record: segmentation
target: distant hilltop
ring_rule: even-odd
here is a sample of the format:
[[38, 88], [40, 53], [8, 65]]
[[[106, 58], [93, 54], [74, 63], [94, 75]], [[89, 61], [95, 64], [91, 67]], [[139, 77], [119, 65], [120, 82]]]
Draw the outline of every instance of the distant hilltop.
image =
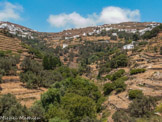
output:
[[97, 34], [99, 34], [103, 31], [108, 31], [112, 30], [123, 31], [130, 33], [140, 33], [140, 35], [144, 34], [146, 31], [150, 31], [151, 30], [157, 26], [161, 24], [157, 22], [125, 22], [117, 24], [106, 24], [98, 26], [94, 26], [90, 27], [80, 28], [65, 30], [61, 32], [56, 33], [50, 32], [39, 32], [28, 28], [20, 25], [8, 22], [5, 22], [1, 21], [0, 24], [0, 29], [7, 29], [10, 34], [16, 35], [23, 38], [32, 38], [30, 39], [39, 38], [48, 38], [48, 40], [55, 40], [64, 39], [66, 40], [73, 39], [81, 37], [89, 36]]

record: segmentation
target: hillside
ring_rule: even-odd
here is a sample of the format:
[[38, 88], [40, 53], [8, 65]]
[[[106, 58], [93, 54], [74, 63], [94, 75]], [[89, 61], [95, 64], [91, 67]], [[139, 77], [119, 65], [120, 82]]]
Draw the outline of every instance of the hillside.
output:
[[[18, 62], [17, 62], [10, 67], [10, 62], [4, 64], [4, 70], [10, 69], [9, 73], [4, 73], [4, 76], [2, 70], [1, 72], [1, 81], [0, 88], [2, 88], [2, 91], [0, 92], [1, 96], [3, 94], [11, 93], [15, 95], [18, 100], [19, 101], [24, 105], [25, 105], [28, 107], [30, 107], [33, 103], [36, 100], [40, 99], [40, 94], [47, 90], [45, 88], [41, 88], [37, 90], [32, 90], [25, 88], [23, 83], [19, 81], [21, 80], [20, 79], [19, 75], [22, 71], [21, 65], [25, 57], [32, 57], [32, 55], [28, 53], [28, 49], [24, 48], [22, 45], [22, 41], [19, 39], [15, 37], [9, 37], [2, 33], [0, 33], [0, 43], [1, 59], [1, 67], [2, 69], [3, 58], [5, 58], [1, 55], [7, 55], [4, 57], [8, 60], [11, 60], [6, 58], [9, 57], [13, 57], [18, 56]], [[9, 65], [9, 67], [6, 66]], [[12, 69], [13, 68], [15, 69]]]
[[[120, 122], [161, 121], [162, 119], [162, 65], [162, 26], [157, 23], [148, 22], [148, 23], [127, 22], [125, 23], [105, 25], [94, 27], [66, 30], [59, 33], [47, 33], [34, 31], [25, 27], [6, 22], [1, 22], [0, 26], [1, 30], [0, 37], [0, 84], [1, 88], [0, 95], [0, 104], [3, 110], [2, 115], [13, 115], [12, 110], [18, 110], [21, 112], [13, 114], [19, 116], [20, 114], [24, 116], [38, 116], [40, 121], [53, 121], [53, 120], [69, 122]], [[21, 32], [19, 36], [17, 32]], [[6, 98], [8, 102], [5, 102]]]
[[21, 45], [21, 40], [14, 38], [5, 36], [3, 33], [0, 33], [0, 50], [4, 50], [5, 51], [9, 50], [15, 53], [19, 51], [23, 51], [24, 50]]
[[[71, 42], [79, 44], [81, 40], [94, 40], [95, 38], [95, 41], [100, 40], [110, 40], [110, 36], [111, 37], [115, 36], [119, 37], [119, 33], [123, 33], [133, 34], [138, 33], [141, 35], [145, 33], [146, 31], [150, 31], [151, 30], [160, 24], [161, 23], [151, 22], [127, 22], [116, 24], [109, 24], [97, 26], [82, 28], [71, 29], [56, 33], [40, 32], [33, 30], [23, 26], [18, 25], [13, 23], [7, 22], [0, 22], [0, 28], [3, 29], [7, 30], [10, 34], [15, 35], [22, 38], [35, 39], [44, 40], [49, 44], [52, 46], [56, 47], [57, 44], [57, 46], [61, 46], [65, 43], [68, 44], [72, 43]], [[109, 38], [101, 38], [106, 35], [105, 34], [107, 35], [105, 32], [108, 32], [108, 35]], [[97, 39], [96, 36], [101, 36], [101, 37]], [[61, 45], [60, 43], [61, 41]]]

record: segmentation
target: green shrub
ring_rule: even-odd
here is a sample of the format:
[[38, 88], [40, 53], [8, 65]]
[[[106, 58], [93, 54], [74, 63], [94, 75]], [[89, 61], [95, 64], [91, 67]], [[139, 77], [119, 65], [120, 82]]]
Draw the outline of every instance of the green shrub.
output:
[[125, 70], [121, 69], [119, 70], [113, 74], [112, 75], [108, 75], [104, 78], [111, 80], [112, 81], [114, 81], [120, 78], [121, 76], [122, 78], [122, 76], [125, 72]]
[[143, 97], [143, 94], [141, 90], [130, 90], [129, 93], [129, 98], [132, 99], [139, 98]]
[[13, 56], [10, 56], [0, 57], [0, 74], [3, 75], [15, 75], [16, 73], [16, 65], [19, 61], [19, 56], [17, 55]]
[[73, 122], [78, 122], [80, 121], [87, 116], [90, 118], [92, 118], [92, 119], [96, 117], [96, 105], [94, 101], [90, 98], [88, 97], [84, 97], [79, 95], [73, 94], [66, 94], [62, 99], [62, 107], [64, 108], [64, 112], [65, 110], [67, 114], [68, 113], [67, 119]]
[[149, 43], [146, 41], [141, 41], [143, 42], [139, 42], [140, 47], [141, 46], [144, 46]]
[[4, 57], [5, 56], [5, 52], [0, 50], [0, 57]]
[[57, 66], [61, 66], [61, 62], [59, 58], [52, 56], [45, 56], [43, 59], [43, 66], [45, 70], [50, 70], [56, 68]]
[[43, 58], [43, 55], [40, 50], [37, 49], [32, 47], [28, 47], [29, 53], [34, 54], [35, 54], [35, 56], [41, 59]]
[[149, 97], [143, 96], [142, 98], [138, 99], [134, 99], [132, 103], [131, 102], [128, 108], [129, 111], [131, 116], [134, 117], [151, 117], [149, 116], [153, 113], [153, 109], [154, 110], [156, 105], [156, 101], [155, 98], [151, 97]]
[[107, 75], [106, 74], [105, 79], [108, 79], [112, 81], [112, 75]]
[[143, 39], [150, 39], [157, 36], [157, 35], [161, 30], [162, 32], [162, 24], [160, 24], [160, 25], [156, 27], [150, 31], [145, 32], [145, 33], [146, 34], [142, 35]]
[[41, 86], [40, 79], [40, 77], [34, 73], [30, 71], [23, 73], [20, 74], [21, 83], [22, 82], [26, 83], [26, 87], [31, 89], [36, 88], [40, 86]]
[[127, 81], [128, 79], [128, 77], [127, 76], [123, 76], [119, 78], [115, 81]]
[[120, 78], [121, 76], [122, 78], [122, 76], [125, 72], [125, 70], [121, 69], [119, 70], [113, 74], [111, 75], [106, 75], [105, 78], [110, 80], [113, 81], [114, 81]]
[[116, 90], [116, 94], [117, 93], [121, 92], [125, 90], [127, 85], [124, 83], [127, 79], [128, 81], [128, 77], [126, 76], [121, 77], [122, 75], [125, 71], [121, 69], [122, 70], [119, 70], [112, 75], [108, 75], [104, 78], [107, 78], [113, 81], [114, 80], [116, 80], [112, 83], [106, 83], [104, 86], [103, 91], [104, 89], [104, 94], [106, 95], [110, 94], [113, 90]]
[[160, 55], [162, 55], [162, 47], [160, 47]]
[[113, 68], [123, 67], [127, 66], [128, 62], [128, 58], [127, 55], [123, 54], [117, 54], [115, 55], [114, 55], [110, 62], [110, 67]]
[[116, 94], [120, 93], [121, 92], [125, 90], [126, 89], [123, 90], [123, 88], [116, 88], [115, 91], [116, 89]]
[[104, 94], [107, 95], [108, 95], [115, 89], [115, 85], [112, 83], [106, 83], [104, 86], [103, 91], [104, 89]]
[[30, 71], [35, 73], [38, 74], [38, 72], [42, 71], [43, 69], [42, 65], [36, 61], [31, 59], [31, 58], [26, 57], [23, 61], [21, 65], [21, 66], [24, 71], [25, 72]]
[[67, 117], [66, 110], [65, 110], [62, 108], [60, 107], [62, 106], [50, 104], [48, 109], [45, 115], [48, 120], [52, 118], [57, 117], [61, 119], [67, 119]]
[[122, 76], [125, 72], [125, 70], [123, 69], [121, 69], [119, 70], [112, 75], [112, 81], [116, 80]]
[[57, 117], [50, 119], [49, 122], [70, 122], [67, 120], [63, 120]]
[[121, 92], [125, 90], [127, 85], [123, 82], [125, 81], [118, 81], [120, 80], [113, 82], [113, 83], [115, 86], [116, 93], [117, 93]]
[[78, 77], [74, 78], [70, 78], [64, 79], [64, 80], [60, 82], [57, 82], [51, 87], [59, 89], [63, 95], [64, 94], [67, 92], [70, 93], [74, 93], [82, 96], [86, 96], [91, 98], [92, 99], [97, 103], [100, 98], [101, 98], [101, 94], [98, 88], [95, 84], [90, 82], [90, 81], [83, 78]]
[[[48, 92], [48, 91], [44, 94], [43, 94], [41, 98], [42, 104], [46, 109], [46, 117], [49, 121], [50, 120], [57, 117], [58, 118], [60, 118], [60, 120], [68, 120], [73, 122], [77, 122], [80, 121], [86, 117], [90, 117], [88, 118], [93, 119], [96, 117], [97, 110], [95, 101], [89, 97], [85, 96], [81, 96], [77, 94], [73, 93], [67, 93], [62, 96], [57, 97], [57, 91], [55, 91], [51, 89], [52, 91], [53, 92]], [[59, 98], [59, 102], [58, 100], [57, 98]]]
[[[26, 116], [30, 116], [31, 114], [26, 107], [21, 105], [17, 100], [15, 96], [11, 94], [5, 94], [1, 96], [0, 97], [0, 115], [6, 117], [11, 117], [9, 118], [24, 116], [24, 117]], [[2, 119], [1, 121], [3, 121]]]
[[147, 69], [133, 69], [130, 71], [130, 75], [132, 75], [140, 73], [144, 73], [146, 70]]
[[24, 72], [21, 73], [20, 76], [22, 82], [26, 83], [26, 86], [29, 88], [46, 87], [48, 88], [49, 87], [53, 84], [58, 81], [61, 81], [67, 78], [72, 77], [70, 78], [74, 78], [76, 77], [78, 73], [75, 69], [71, 69], [65, 66], [61, 66], [54, 69], [56, 70], [43, 70], [43, 69], [42, 65], [35, 61], [36, 60], [31, 60], [30, 58], [26, 58], [23, 62], [21, 66], [24, 71]]
[[101, 122], [101, 121], [94, 118], [86, 117], [84, 118], [79, 122]]
[[49, 105], [52, 104], [56, 105], [60, 103], [61, 102], [61, 98], [60, 93], [57, 89], [51, 88], [52, 89], [48, 89], [48, 91], [41, 95], [41, 100], [42, 106], [46, 109], [48, 109]]
[[162, 113], [162, 103], [156, 107], [155, 111], [161, 113]]
[[45, 110], [42, 106], [41, 102], [40, 101], [36, 101], [29, 109], [29, 110], [32, 114], [33, 117], [39, 117], [39, 119], [34, 121], [37, 122], [41, 122], [39, 121], [44, 122], [46, 121], [45, 114]]
[[128, 113], [122, 110], [120, 110], [116, 111], [113, 115], [112, 118], [114, 121], [115, 122], [135, 122], [135, 120], [134, 119], [130, 117]]

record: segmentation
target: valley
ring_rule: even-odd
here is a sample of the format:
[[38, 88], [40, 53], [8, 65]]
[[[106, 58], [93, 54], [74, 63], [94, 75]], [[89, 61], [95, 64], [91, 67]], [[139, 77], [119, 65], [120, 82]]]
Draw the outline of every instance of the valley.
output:
[[[142, 122], [162, 121], [162, 103], [162, 37], [162, 28], [160, 23], [150, 22], [141, 23], [133, 22], [128, 22], [116, 24], [111, 24], [84, 28], [72, 29], [57, 33], [38, 32], [22, 26], [7, 22], [0, 22], [0, 73], [1, 77], [0, 81], [0, 100], [5, 105], [5, 98], [9, 101], [15, 100], [15, 106], [22, 106], [16, 108], [11, 105], [11, 109], [19, 109], [22, 115], [28, 114], [34, 116], [39, 116], [42, 121], [48, 121], [52, 122], [52, 119], [56, 117], [60, 122], [135, 122]], [[21, 107], [25, 105], [25, 108]], [[6, 112], [5, 114], [10, 114]]]

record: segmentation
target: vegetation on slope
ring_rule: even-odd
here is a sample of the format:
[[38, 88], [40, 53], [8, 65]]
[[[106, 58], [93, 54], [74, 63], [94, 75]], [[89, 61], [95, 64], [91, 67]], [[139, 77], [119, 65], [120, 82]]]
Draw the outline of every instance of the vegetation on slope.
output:
[[[24, 107], [17, 102], [16, 98], [10, 94], [1, 96], [0, 99], [0, 115], [12, 116], [16, 115], [17, 116], [21, 115], [26, 116], [35, 116], [39, 117], [39, 120], [33, 120], [36, 121], [65, 122], [80, 122], [91, 121], [97, 122], [98, 113], [102, 112], [102, 105], [105, 97], [113, 91], [119, 93], [125, 91], [127, 86], [125, 82], [128, 80], [128, 74], [123, 69], [117, 70], [116, 69], [125, 67], [129, 65], [129, 58], [126, 51], [122, 50], [123, 43], [114, 44], [85, 42], [83, 44], [79, 45], [70, 46], [64, 49], [58, 46], [54, 49], [49, 47], [45, 41], [36, 39], [23, 39], [23, 46], [28, 49], [30, 56], [27, 58], [25, 58], [21, 65], [23, 71], [20, 75], [21, 81], [25, 84], [27, 88], [36, 89], [34, 88], [44, 87], [48, 88], [48, 91], [41, 95], [41, 99], [35, 102], [31, 108]], [[161, 106], [157, 106], [155, 110], [156, 100], [153, 98], [144, 96], [142, 92], [138, 90], [130, 90], [128, 94], [130, 99], [132, 102], [127, 110], [117, 110], [113, 116], [114, 122], [125, 121], [134, 121], [140, 118], [150, 118], [153, 114], [154, 110], [159, 112], [161, 110]], [[1, 61], [0, 67], [4, 72], [0, 71], [5, 75], [10, 75], [11, 71], [15, 68], [15, 65], [19, 62], [19, 58], [16, 56], [7, 55], [0, 51], [0, 63]], [[92, 72], [91, 65], [95, 63], [97, 71], [99, 71], [95, 78], [98, 78], [98, 81], [105, 81], [109, 80], [109, 83], [105, 83], [103, 87], [97, 86], [91, 81], [80, 77], [83, 75], [89, 76]], [[125, 44], [129, 43], [133, 40], [137, 40], [140, 38], [138, 34], [126, 34], [123, 32], [120, 33], [120, 38], [125, 40]], [[130, 73], [131, 75], [145, 72], [145, 69], [132, 69]], [[71, 69], [67, 66], [72, 62], [76, 62], [79, 66], [78, 69]], [[157, 31], [155, 28], [154, 32], [150, 32], [149, 36], [147, 38], [153, 37]], [[143, 42], [138, 45], [146, 45], [147, 43]], [[63, 57], [65, 64], [62, 61], [60, 57]], [[102, 95], [102, 91], [99, 90], [99, 87], [103, 92], [104, 98]], [[102, 32], [103, 35], [109, 33]], [[10, 101], [5, 104], [5, 100]], [[14, 114], [14, 111], [20, 112]], [[113, 36], [112, 39], [116, 40]]]
[[157, 35], [161, 30], [162, 32], [162, 24], [160, 24], [160, 25], [156, 27], [150, 31], [145, 32], [145, 34], [141, 37], [144, 39], [150, 39], [157, 36]]

